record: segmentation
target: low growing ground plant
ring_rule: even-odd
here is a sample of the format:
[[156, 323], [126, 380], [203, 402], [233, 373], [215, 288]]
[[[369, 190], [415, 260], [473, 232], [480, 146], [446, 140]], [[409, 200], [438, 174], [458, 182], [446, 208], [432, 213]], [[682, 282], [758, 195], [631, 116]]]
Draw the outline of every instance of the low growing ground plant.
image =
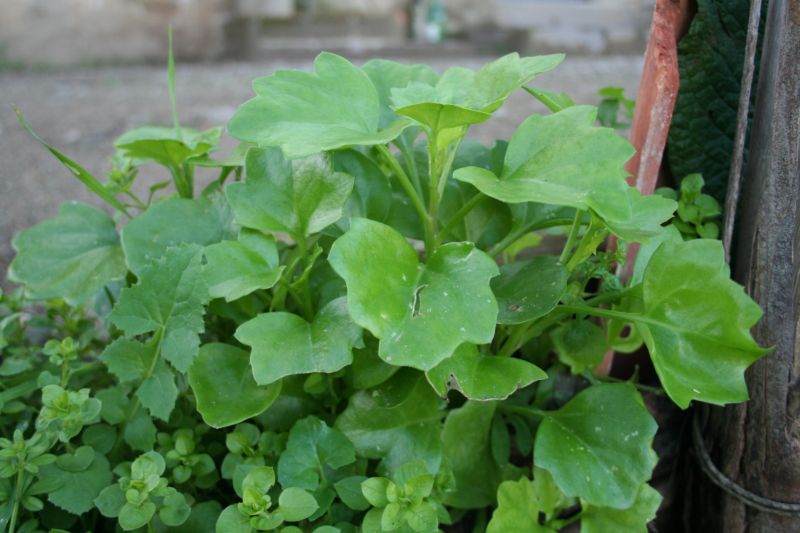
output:
[[[597, 125], [597, 109], [526, 84], [561, 63], [562, 55], [501, 57], [476, 71], [456, 66], [438, 75], [428, 67], [375, 59], [359, 67], [332, 53], [318, 55], [312, 72], [284, 70], [254, 81], [255, 97], [239, 107], [227, 131], [242, 143], [227, 160], [212, 157], [223, 128], [199, 131], [179, 125], [139, 128], [120, 136], [108, 180], [102, 182], [52, 147], [44, 145], [114, 210], [113, 217], [90, 205], [67, 202], [56, 216], [18, 234], [9, 278], [23, 286], [2, 298], [0, 424], [0, 528], [10, 531], [351, 532], [553, 532], [579, 521], [582, 533], [645, 532], [662, 499], [648, 483], [658, 458], [651, 447], [657, 427], [634, 383], [594, 375], [607, 350], [630, 354], [644, 344], [667, 395], [682, 409], [694, 401], [722, 404], [747, 400], [743, 370], [766, 353], [748, 333], [762, 312], [730, 278], [720, 241], [698, 238], [710, 232], [696, 206], [699, 191], [682, 191], [682, 216], [670, 194], [644, 196], [626, 183], [624, 165], [635, 151], [615, 130]], [[489, 120], [511, 94], [524, 87], [551, 110], [524, 118], [510, 140], [486, 147], [466, 137], [470, 126]], [[147, 198], [133, 192], [154, 163], [169, 169], [170, 181], [152, 184]], [[566, 235], [558, 255], [548, 255], [542, 236]], [[219, 177], [201, 189], [194, 172], [202, 168], [218, 169]], [[626, 249], [640, 246], [632, 276], [624, 280]], [[602, 246], [611, 234], [618, 239], [614, 250]]]

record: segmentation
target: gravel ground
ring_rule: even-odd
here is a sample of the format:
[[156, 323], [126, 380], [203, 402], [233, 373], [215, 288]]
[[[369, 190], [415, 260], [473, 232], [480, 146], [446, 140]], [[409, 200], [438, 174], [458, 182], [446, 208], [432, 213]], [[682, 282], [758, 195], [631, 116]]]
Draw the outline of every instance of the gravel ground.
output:
[[[100, 205], [100, 201], [89, 193], [45, 150], [30, 138], [17, 121], [12, 107], [20, 108], [36, 131], [50, 143], [102, 179], [113, 151], [113, 140], [127, 129], [146, 124], [168, 124], [170, 120], [165, 69], [151, 66], [81, 68], [69, 71], [9, 72], [0, 73], [0, 270], [4, 273], [12, 256], [11, 239], [20, 230], [56, 214], [59, 205], [66, 200], [78, 200]], [[226, 123], [238, 105], [251, 96], [250, 81], [280, 68], [309, 68], [310, 60], [178, 65], [177, 88], [179, 114], [183, 125], [204, 128]], [[636, 94], [642, 61], [640, 56], [570, 57], [557, 69], [535, 80], [537, 86], [567, 92], [580, 103], [597, 103], [597, 89], [610, 85], [624, 87], [628, 96]], [[485, 142], [510, 136], [516, 125], [532, 112], [542, 109], [528, 94], [520, 93], [514, 95], [492, 120], [475, 128], [470, 135]], [[491, 57], [439, 57], [425, 59], [438, 71], [455, 64], [477, 68]], [[146, 168], [138, 176], [142, 182], [162, 176], [157, 168]], [[225, 138], [223, 154], [235, 143]]]

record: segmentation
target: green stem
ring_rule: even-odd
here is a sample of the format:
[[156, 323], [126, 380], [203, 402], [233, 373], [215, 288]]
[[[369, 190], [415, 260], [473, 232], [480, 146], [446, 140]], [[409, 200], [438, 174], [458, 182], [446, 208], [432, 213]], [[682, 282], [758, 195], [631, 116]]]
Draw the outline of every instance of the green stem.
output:
[[611, 310], [602, 308], [584, 306], [562, 305], [556, 308], [569, 313], [584, 314], [605, 318], [621, 320], [627, 322], [651, 322], [644, 317], [636, 314]]
[[582, 225], [583, 210], [576, 210], [571, 229], [564, 247], [560, 256], [559, 261], [561, 264], [566, 265], [570, 256], [576, 240]]
[[408, 170], [408, 173], [416, 191], [419, 196], [422, 197], [422, 188], [419, 176], [419, 172], [412, 153], [404, 150], [398, 144], [398, 147]]
[[509, 234], [491, 248], [487, 253], [493, 257], [500, 255], [510, 246], [526, 233], [558, 226], [572, 225], [573, 219], [560, 218], [546, 221], [539, 224], [531, 225], [509, 233]]
[[419, 216], [424, 228], [426, 249], [427, 253], [432, 253], [433, 249], [434, 230], [431, 219], [408, 176], [389, 150], [387, 146], [383, 145], [377, 145], [376, 148], [383, 157], [392, 170], [411, 201]]
[[585, 301], [586, 305], [594, 307], [610, 302], [616, 302], [623, 298], [627, 294], [631, 292], [632, 288], [628, 288], [617, 291], [609, 291], [593, 297]]
[[506, 340], [497, 356], [510, 356], [532, 339], [542, 334], [545, 330], [561, 321], [567, 313], [562, 311], [562, 307], [558, 307], [548, 315], [540, 319], [530, 323], [518, 325], [512, 332]]
[[19, 509], [22, 497], [22, 492], [24, 477], [24, 471], [25, 463], [23, 459], [18, 466], [18, 469], [15, 487], [14, 500], [14, 504], [9, 524], [9, 533], [15, 533], [17, 520], [19, 513]]
[[181, 131], [178, 116], [176, 102], [175, 77], [175, 67], [173, 49], [173, 35], [172, 26], [171, 23], [168, 27], [168, 89], [170, 101], [173, 123], [178, 138], [181, 139]]
[[480, 192], [474, 196], [457, 211], [438, 233], [436, 241], [438, 245], [454, 228], [458, 224], [477, 206], [487, 199], [487, 196]]

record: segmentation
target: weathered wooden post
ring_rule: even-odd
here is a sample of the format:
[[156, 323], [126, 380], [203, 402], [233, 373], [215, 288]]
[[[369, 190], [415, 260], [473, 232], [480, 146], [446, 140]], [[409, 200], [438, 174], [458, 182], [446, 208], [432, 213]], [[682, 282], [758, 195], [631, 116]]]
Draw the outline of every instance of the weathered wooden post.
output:
[[[701, 439], [717, 467], [729, 480], [727, 493], [717, 486], [726, 484], [724, 480], [713, 485], [707, 475], [695, 485], [691, 505], [692, 530], [732, 533], [800, 532], [800, 456], [800, 0], [770, 0], [767, 18], [749, 154], [738, 211], [732, 258], [734, 276], [764, 309], [764, 317], [755, 329], [755, 336], [761, 344], [774, 346], [774, 352], [753, 366], [747, 376], [751, 399], [747, 404], [709, 409], [707, 422], [701, 429]], [[699, 446], [694, 453], [703, 455]], [[739, 489], [741, 496], [731, 495]]]

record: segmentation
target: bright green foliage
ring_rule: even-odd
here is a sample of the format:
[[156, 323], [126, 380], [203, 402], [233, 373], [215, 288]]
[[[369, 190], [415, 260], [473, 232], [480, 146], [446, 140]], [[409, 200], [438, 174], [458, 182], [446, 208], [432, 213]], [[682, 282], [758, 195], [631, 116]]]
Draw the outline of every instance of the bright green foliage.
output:
[[439, 519], [437, 505], [429, 499], [434, 488], [435, 479], [423, 461], [412, 461], [404, 464], [397, 469], [392, 479], [376, 477], [365, 480], [361, 485], [363, 495], [373, 507], [365, 516], [362, 528], [365, 533], [370, 533], [394, 531], [422, 533], [433, 533], [437, 531]]
[[228, 208], [223, 204], [224, 200], [218, 193], [209, 197], [195, 200], [174, 198], [152, 205], [145, 212], [123, 228], [122, 235], [122, 243], [129, 269], [138, 276], [142, 275], [144, 270], [149, 264], [165, 255], [169, 247], [176, 247], [183, 244], [195, 244], [203, 246], [217, 243], [230, 236], [231, 215]]
[[605, 533], [611, 531], [624, 531], [634, 533], [644, 533], [648, 531], [647, 524], [653, 519], [662, 500], [661, 495], [653, 488], [645, 484], [641, 488], [632, 507], [622, 510], [606, 508], [587, 506], [581, 516], [581, 533]]
[[143, 162], [150, 161], [158, 163], [168, 167], [178, 167], [190, 159], [206, 154], [218, 144], [223, 128], [217, 127], [201, 132], [185, 127], [179, 129], [157, 126], [144, 126], [126, 132], [115, 141], [114, 145], [125, 157]]
[[536, 381], [548, 378], [546, 373], [535, 365], [520, 359], [481, 355], [475, 345], [462, 344], [453, 354], [426, 373], [427, 378], [436, 392], [444, 398], [449, 390], [457, 390], [469, 399], [485, 401], [490, 400], [505, 400], [517, 390], [527, 386]]
[[412, 459], [424, 460], [431, 471], [437, 471], [441, 460], [440, 421], [442, 417], [441, 402], [422, 376], [409, 371], [402, 371], [380, 386], [370, 391], [360, 391], [351, 396], [348, 406], [338, 417], [336, 427], [344, 433], [355, 446], [359, 455], [374, 459], [382, 458], [390, 468], [399, 466]]
[[210, 297], [221, 298], [231, 301], [247, 295], [259, 289], [269, 289], [277, 283], [284, 269], [279, 263], [278, 251], [274, 240], [259, 233], [243, 229], [237, 241], [224, 241], [207, 247], [205, 251], [207, 263], [203, 269], [205, 279]]
[[77, 515], [85, 513], [94, 507], [94, 500], [100, 493], [112, 481], [112, 475], [108, 460], [89, 446], [83, 446], [76, 449], [74, 453], [62, 455], [53, 463], [41, 467], [41, 478], [54, 482], [58, 487], [47, 494], [47, 498], [51, 503], [68, 512]]
[[476, 71], [460, 67], [449, 68], [441, 77], [435, 85], [414, 81], [404, 88], [396, 88], [391, 91], [392, 106], [398, 114], [409, 116], [432, 131], [440, 133], [447, 129], [462, 127], [485, 121], [500, 107], [510, 95], [537, 75], [555, 68], [565, 57], [561, 54], [521, 58], [518, 54], [512, 53], [490, 63]]
[[277, 148], [249, 150], [245, 164], [246, 181], [232, 184], [225, 190], [238, 224], [264, 232], [287, 232], [298, 242], [309, 235], [318, 232], [337, 221], [342, 215], [342, 209], [353, 187], [353, 177], [346, 174], [334, 171], [329, 157], [324, 155], [310, 157], [292, 162], [285, 158]]
[[490, 436], [492, 423], [496, 410], [496, 404], [491, 402], [480, 402], [470, 401], [460, 408], [452, 410], [448, 415], [442, 431], [442, 438], [446, 463], [452, 467], [455, 487], [453, 491], [445, 496], [444, 503], [457, 508], [479, 508], [494, 504], [497, 486], [502, 480], [502, 474], [492, 455]]
[[296, 422], [289, 435], [289, 439], [286, 445], [286, 451], [281, 456], [278, 466], [278, 475], [281, 485], [301, 488], [314, 491], [319, 487], [320, 481], [326, 478], [325, 468], [337, 469], [355, 462], [355, 450], [352, 443], [337, 429], [328, 427], [323, 421], [312, 416]]
[[57, 385], [45, 385], [42, 390], [42, 408], [36, 421], [37, 430], [54, 431], [59, 440], [64, 443], [68, 442], [80, 432], [83, 426], [97, 422], [101, 406], [101, 402], [95, 398], [91, 398], [89, 389], [85, 388], [76, 392], [67, 390]]
[[557, 305], [566, 290], [569, 274], [565, 267], [555, 258], [550, 256], [539, 256], [526, 261], [519, 261], [504, 265], [500, 270], [500, 275], [492, 281], [492, 289], [498, 300], [499, 312], [497, 322], [501, 324], [518, 324], [527, 322], [545, 315]]
[[547, 413], [537, 433], [535, 448], [535, 465], [549, 471], [560, 489], [568, 496], [576, 496], [593, 505], [622, 509], [631, 507], [641, 486], [650, 477], [657, 458], [650, 445], [658, 426], [642, 404], [641, 398], [635, 388], [627, 384], [603, 384], [586, 389], [557, 411]]
[[[113, 218], [82, 204], [67, 204], [56, 218], [22, 232], [10, 275], [25, 286], [0, 297], [0, 435], [0, 480], [0, 530], [11, 532], [115, 530], [189, 533], [325, 533], [552, 532], [579, 527], [583, 533], [646, 531], [661, 501], [648, 483], [656, 463], [652, 445], [656, 425], [636, 387], [650, 395], [658, 383], [622, 382], [597, 370], [607, 349], [629, 353], [646, 346], [665, 391], [681, 408], [696, 400], [719, 404], [747, 399], [743, 371], [766, 352], [749, 335], [761, 311], [730, 278], [720, 243], [695, 237], [714, 237], [719, 206], [702, 193], [702, 178], [689, 175], [677, 192], [645, 197], [625, 182], [632, 146], [611, 128], [622, 127], [631, 104], [618, 89], [604, 89], [600, 109], [576, 105], [566, 94], [525, 87], [532, 78], [555, 67], [563, 56], [505, 56], [479, 69], [447, 68], [440, 78], [430, 67], [373, 59], [360, 68], [333, 54], [322, 53], [311, 71], [281, 71], [255, 82], [256, 97], [238, 110], [228, 129], [243, 142], [227, 156], [212, 158], [222, 135], [218, 127], [201, 133], [181, 126], [175, 111], [174, 63], [167, 69], [173, 125], [139, 128], [120, 137], [105, 184], [28, 131], [115, 212]], [[481, 143], [466, 136], [470, 125], [490, 119], [514, 91], [524, 88], [553, 112], [524, 118], [510, 142]], [[167, 168], [168, 182], [152, 172], [152, 162]], [[638, 259], [630, 266], [627, 251], [638, 245]], [[612, 233], [617, 245], [603, 246]]]
[[744, 377], [744, 369], [768, 352], [753, 340], [750, 331], [762, 315], [760, 308], [729, 276], [722, 245], [719, 241], [701, 239], [679, 243], [665, 242], [653, 255], [644, 274], [642, 316], [635, 320], [642, 333], [664, 388], [677, 405], [686, 408], [693, 399], [716, 404], [746, 401], [748, 397]]
[[560, 360], [569, 366], [573, 373], [577, 374], [596, 368], [602, 360], [607, 349], [606, 335], [602, 328], [591, 321], [585, 319], [567, 322], [553, 331], [551, 336], [555, 349], [558, 353]]
[[272, 404], [281, 391], [281, 382], [265, 387], [259, 387], [253, 377], [249, 362], [249, 356], [247, 352], [232, 346], [220, 343], [210, 343], [202, 346], [188, 373], [189, 382], [197, 400], [197, 409], [207, 424], [217, 428], [236, 424], [259, 414]]
[[350, 320], [344, 299], [340, 298], [329, 303], [319, 311], [313, 323], [309, 324], [302, 318], [291, 313], [279, 312], [262, 314], [243, 324], [236, 331], [237, 340], [252, 347], [251, 362], [253, 375], [258, 385], [267, 385], [275, 382], [284, 376], [317, 372], [332, 373], [352, 363], [352, 348], [360, 339], [362, 330]]
[[351, 145], [365, 145], [384, 144], [396, 138], [404, 128], [410, 125], [410, 121], [398, 121], [379, 131], [381, 112], [378, 93], [367, 74], [340, 56], [324, 52], [315, 59], [313, 73], [297, 71], [279, 71], [268, 77], [255, 80], [253, 86], [257, 96], [240, 107], [227, 128], [235, 138], [264, 146], [278, 146], [291, 159]]
[[199, 341], [198, 334], [203, 331], [204, 304], [209, 296], [202, 276], [200, 263], [202, 255], [201, 249], [193, 244], [167, 249], [165, 256], [154, 261], [142, 270], [139, 283], [123, 290], [110, 318], [111, 322], [129, 336], [140, 335], [151, 332], [159, 336], [161, 348], [160, 353], [181, 372], [188, 370], [197, 352]]
[[528, 478], [524, 477], [517, 481], [506, 481], [499, 485], [497, 494], [498, 506], [494, 512], [487, 528], [487, 533], [552, 533], [557, 530], [539, 524], [539, 515], [543, 510], [533, 484]]
[[[625, 182], [626, 172], [623, 165], [634, 154], [631, 145], [611, 129], [594, 126], [597, 113], [595, 108], [587, 106], [574, 106], [548, 116], [533, 115], [523, 122], [513, 136], [507, 151], [502, 172], [499, 176], [485, 169], [472, 167], [457, 170], [453, 177], [472, 184], [485, 194], [506, 202], [513, 203], [532, 201], [592, 210], [603, 219], [612, 231], [623, 238], [637, 240], [656, 234], [660, 231], [660, 224], [669, 218], [676, 208], [674, 202], [661, 197], [643, 197]], [[571, 139], [570, 143], [560, 142], [565, 138]]]
[[311, 516], [318, 509], [318, 504], [312, 495], [300, 488], [290, 487], [282, 491], [278, 498], [278, 507], [274, 509], [272, 499], [268, 493], [275, 483], [275, 474], [271, 467], [254, 467], [243, 479], [237, 492], [241, 497], [241, 503], [227, 507], [219, 517], [215, 528], [218, 533], [263, 531], [274, 530], [281, 526], [284, 521], [299, 522]]
[[155, 452], [148, 452], [136, 458], [130, 466], [130, 474], [121, 476], [118, 482], [107, 487], [96, 498], [95, 503], [101, 513], [105, 516], [117, 519], [121, 528], [126, 531], [134, 530], [149, 524], [156, 514], [166, 526], [177, 526], [186, 521], [191, 511], [184, 495], [168, 485], [167, 478], [161, 477], [166, 467], [163, 457]]
[[420, 264], [413, 249], [402, 236], [390, 227], [367, 219], [356, 219], [351, 222], [351, 229], [336, 241], [329, 255], [330, 263], [348, 285], [348, 303], [351, 315], [356, 322], [380, 339], [379, 355], [388, 363], [428, 370], [451, 355], [461, 342], [486, 343], [492, 339], [497, 313], [497, 305], [488, 281], [497, 274], [497, 267], [487, 255], [468, 243], [448, 244], [439, 248], [424, 265]]
[[55, 218], [40, 223], [20, 233], [12, 243], [17, 254], [10, 266], [9, 279], [25, 284], [29, 297], [35, 299], [62, 298], [72, 303], [79, 303], [93, 296], [112, 280], [123, 278], [125, 274], [124, 260], [114, 222], [104, 212], [87, 205], [73, 202], [64, 204]]
[[678, 201], [677, 215], [673, 220], [673, 224], [686, 239], [697, 238], [705, 238], [714, 239], [718, 238], [720, 231], [720, 223], [718, 219], [722, 213], [721, 207], [715, 198], [702, 192], [705, 182], [701, 174], [690, 174], [681, 180], [679, 191], [668, 188], [659, 188], [655, 192], [667, 198]]

